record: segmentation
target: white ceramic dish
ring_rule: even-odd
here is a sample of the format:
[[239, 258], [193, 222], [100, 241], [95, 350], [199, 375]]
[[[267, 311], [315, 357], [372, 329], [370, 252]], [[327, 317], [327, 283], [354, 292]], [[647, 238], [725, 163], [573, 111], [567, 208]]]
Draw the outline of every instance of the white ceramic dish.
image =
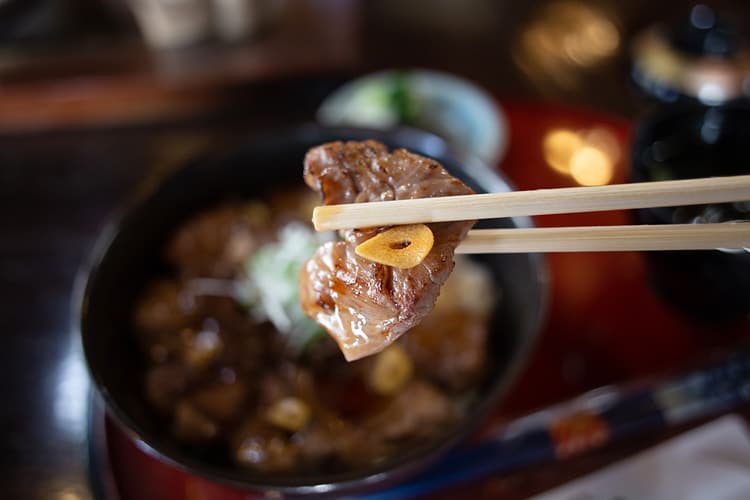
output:
[[366, 75], [346, 83], [324, 100], [317, 113], [317, 119], [321, 124], [329, 126], [350, 126], [372, 128], [384, 130], [400, 125], [407, 125], [426, 130], [441, 136], [457, 147], [476, 155], [491, 167], [496, 166], [504, 156], [509, 142], [509, 131], [504, 114], [496, 99], [478, 85], [455, 75], [429, 70], [389, 70]]

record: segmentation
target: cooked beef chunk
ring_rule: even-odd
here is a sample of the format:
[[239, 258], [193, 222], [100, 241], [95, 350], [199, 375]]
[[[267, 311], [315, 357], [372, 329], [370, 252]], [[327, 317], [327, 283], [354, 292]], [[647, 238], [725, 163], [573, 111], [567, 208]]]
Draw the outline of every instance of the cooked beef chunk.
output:
[[[428, 224], [434, 236], [434, 247], [420, 264], [410, 269], [400, 269], [372, 262], [355, 254], [354, 247], [385, 228], [357, 228], [340, 231], [344, 241], [330, 242], [322, 246], [307, 263], [300, 276], [300, 297], [304, 311], [323, 326], [337, 342], [347, 360], [354, 360], [379, 352], [420, 321], [432, 310], [441, 287], [452, 271], [454, 250], [474, 222], [461, 221]], [[390, 154], [384, 145], [374, 141], [359, 142], [334, 142], [311, 149], [305, 159], [304, 177], [307, 185], [321, 193], [324, 204], [338, 204], [472, 194], [472, 190], [450, 174], [436, 161], [399, 149]]]

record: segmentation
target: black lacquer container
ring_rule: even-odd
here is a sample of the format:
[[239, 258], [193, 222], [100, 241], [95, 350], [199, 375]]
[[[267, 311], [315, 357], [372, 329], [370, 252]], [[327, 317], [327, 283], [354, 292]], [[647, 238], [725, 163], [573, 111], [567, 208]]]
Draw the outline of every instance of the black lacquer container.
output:
[[[635, 182], [750, 174], [750, 101], [741, 100], [719, 106], [667, 106], [642, 121], [637, 132], [632, 157], [631, 180]], [[692, 319], [713, 323], [729, 323], [740, 320], [750, 314], [750, 251], [718, 249], [706, 251], [672, 251], [647, 253], [647, 261], [651, 280], [654, 287], [666, 300]], [[725, 204], [644, 209], [635, 212], [638, 222], [648, 224], [731, 222], [750, 223], [750, 200]]]

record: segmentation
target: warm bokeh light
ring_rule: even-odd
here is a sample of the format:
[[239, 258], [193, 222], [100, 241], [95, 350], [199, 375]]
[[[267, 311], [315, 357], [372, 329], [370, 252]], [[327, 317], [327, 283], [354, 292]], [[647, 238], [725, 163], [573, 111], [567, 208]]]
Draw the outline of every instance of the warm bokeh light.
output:
[[58, 500], [82, 500], [84, 497], [82, 493], [78, 491], [73, 487], [67, 487], [59, 492]]
[[611, 132], [604, 128], [596, 127], [595, 128], [589, 129], [583, 132], [583, 138], [585, 143], [595, 147], [600, 150], [609, 157], [610, 161], [614, 164], [618, 163], [621, 158], [621, 146], [617, 139]]
[[576, 151], [571, 159], [570, 166], [570, 176], [579, 184], [585, 186], [594, 186], [607, 184], [612, 179], [614, 171], [614, 166], [610, 158], [601, 150], [593, 146], [585, 145]]
[[581, 27], [574, 33], [566, 35], [564, 42], [564, 48], [567, 55], [576, 63], [582, 66], [587, 66], [595, 64], [600, 60], [613, 54], [618, 49], [620, 42], [619, 32], [613, 24], [605, 17], [599, 13], [588, 9], [582, 9], [576, 20]]
[[581, 137], [576, 133], [572, 131], [564, 129], [557, 129], [549, 132], [544, 136], [543, 143], [543, 150], [545, 161], [555, 170], [563, 174], [569, 174], [571, 160], [576, 151], [581, 147]]
[[580, 131], [574, 131], [566, 129], [554, 129], [545, 134], [542, 145], [544, 158], [552, 169], [564, 175], [568, 175], [577, 183], [584, 186], [603, 185], [611, 182], [614, 174], [614, 168], [621, 156], [620, 148], [616, 139], [612, 133], [602, 128], [594, 128]]
[[535, 80], [552, 80], [561, 86], [568, 87], [575, 85], [581, 69], [595, 66], [604, 60], [614, 55], [621, 45], [621, 36], [617, 27], [603, 11], [576, 1], [565, 0], [552, 3], [542, 10], [540, 15], [522, 31], [514, 57], [521, 68]]

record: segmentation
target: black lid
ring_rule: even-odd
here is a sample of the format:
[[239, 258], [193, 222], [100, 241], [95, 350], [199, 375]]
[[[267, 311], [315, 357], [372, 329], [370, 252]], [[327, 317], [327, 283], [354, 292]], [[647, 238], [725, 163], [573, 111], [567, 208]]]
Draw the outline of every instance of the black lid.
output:
[[720, 15], [714, 9], [702, 4], [698, 4], [691, 9], [688, 15], [673, 26], [668, 36], [671, 44], [677, 51], [696, 56], [705, 55], [728, 58], [734, 56], [739, 46], [738, 34], [735, 27], [731, 21]]

